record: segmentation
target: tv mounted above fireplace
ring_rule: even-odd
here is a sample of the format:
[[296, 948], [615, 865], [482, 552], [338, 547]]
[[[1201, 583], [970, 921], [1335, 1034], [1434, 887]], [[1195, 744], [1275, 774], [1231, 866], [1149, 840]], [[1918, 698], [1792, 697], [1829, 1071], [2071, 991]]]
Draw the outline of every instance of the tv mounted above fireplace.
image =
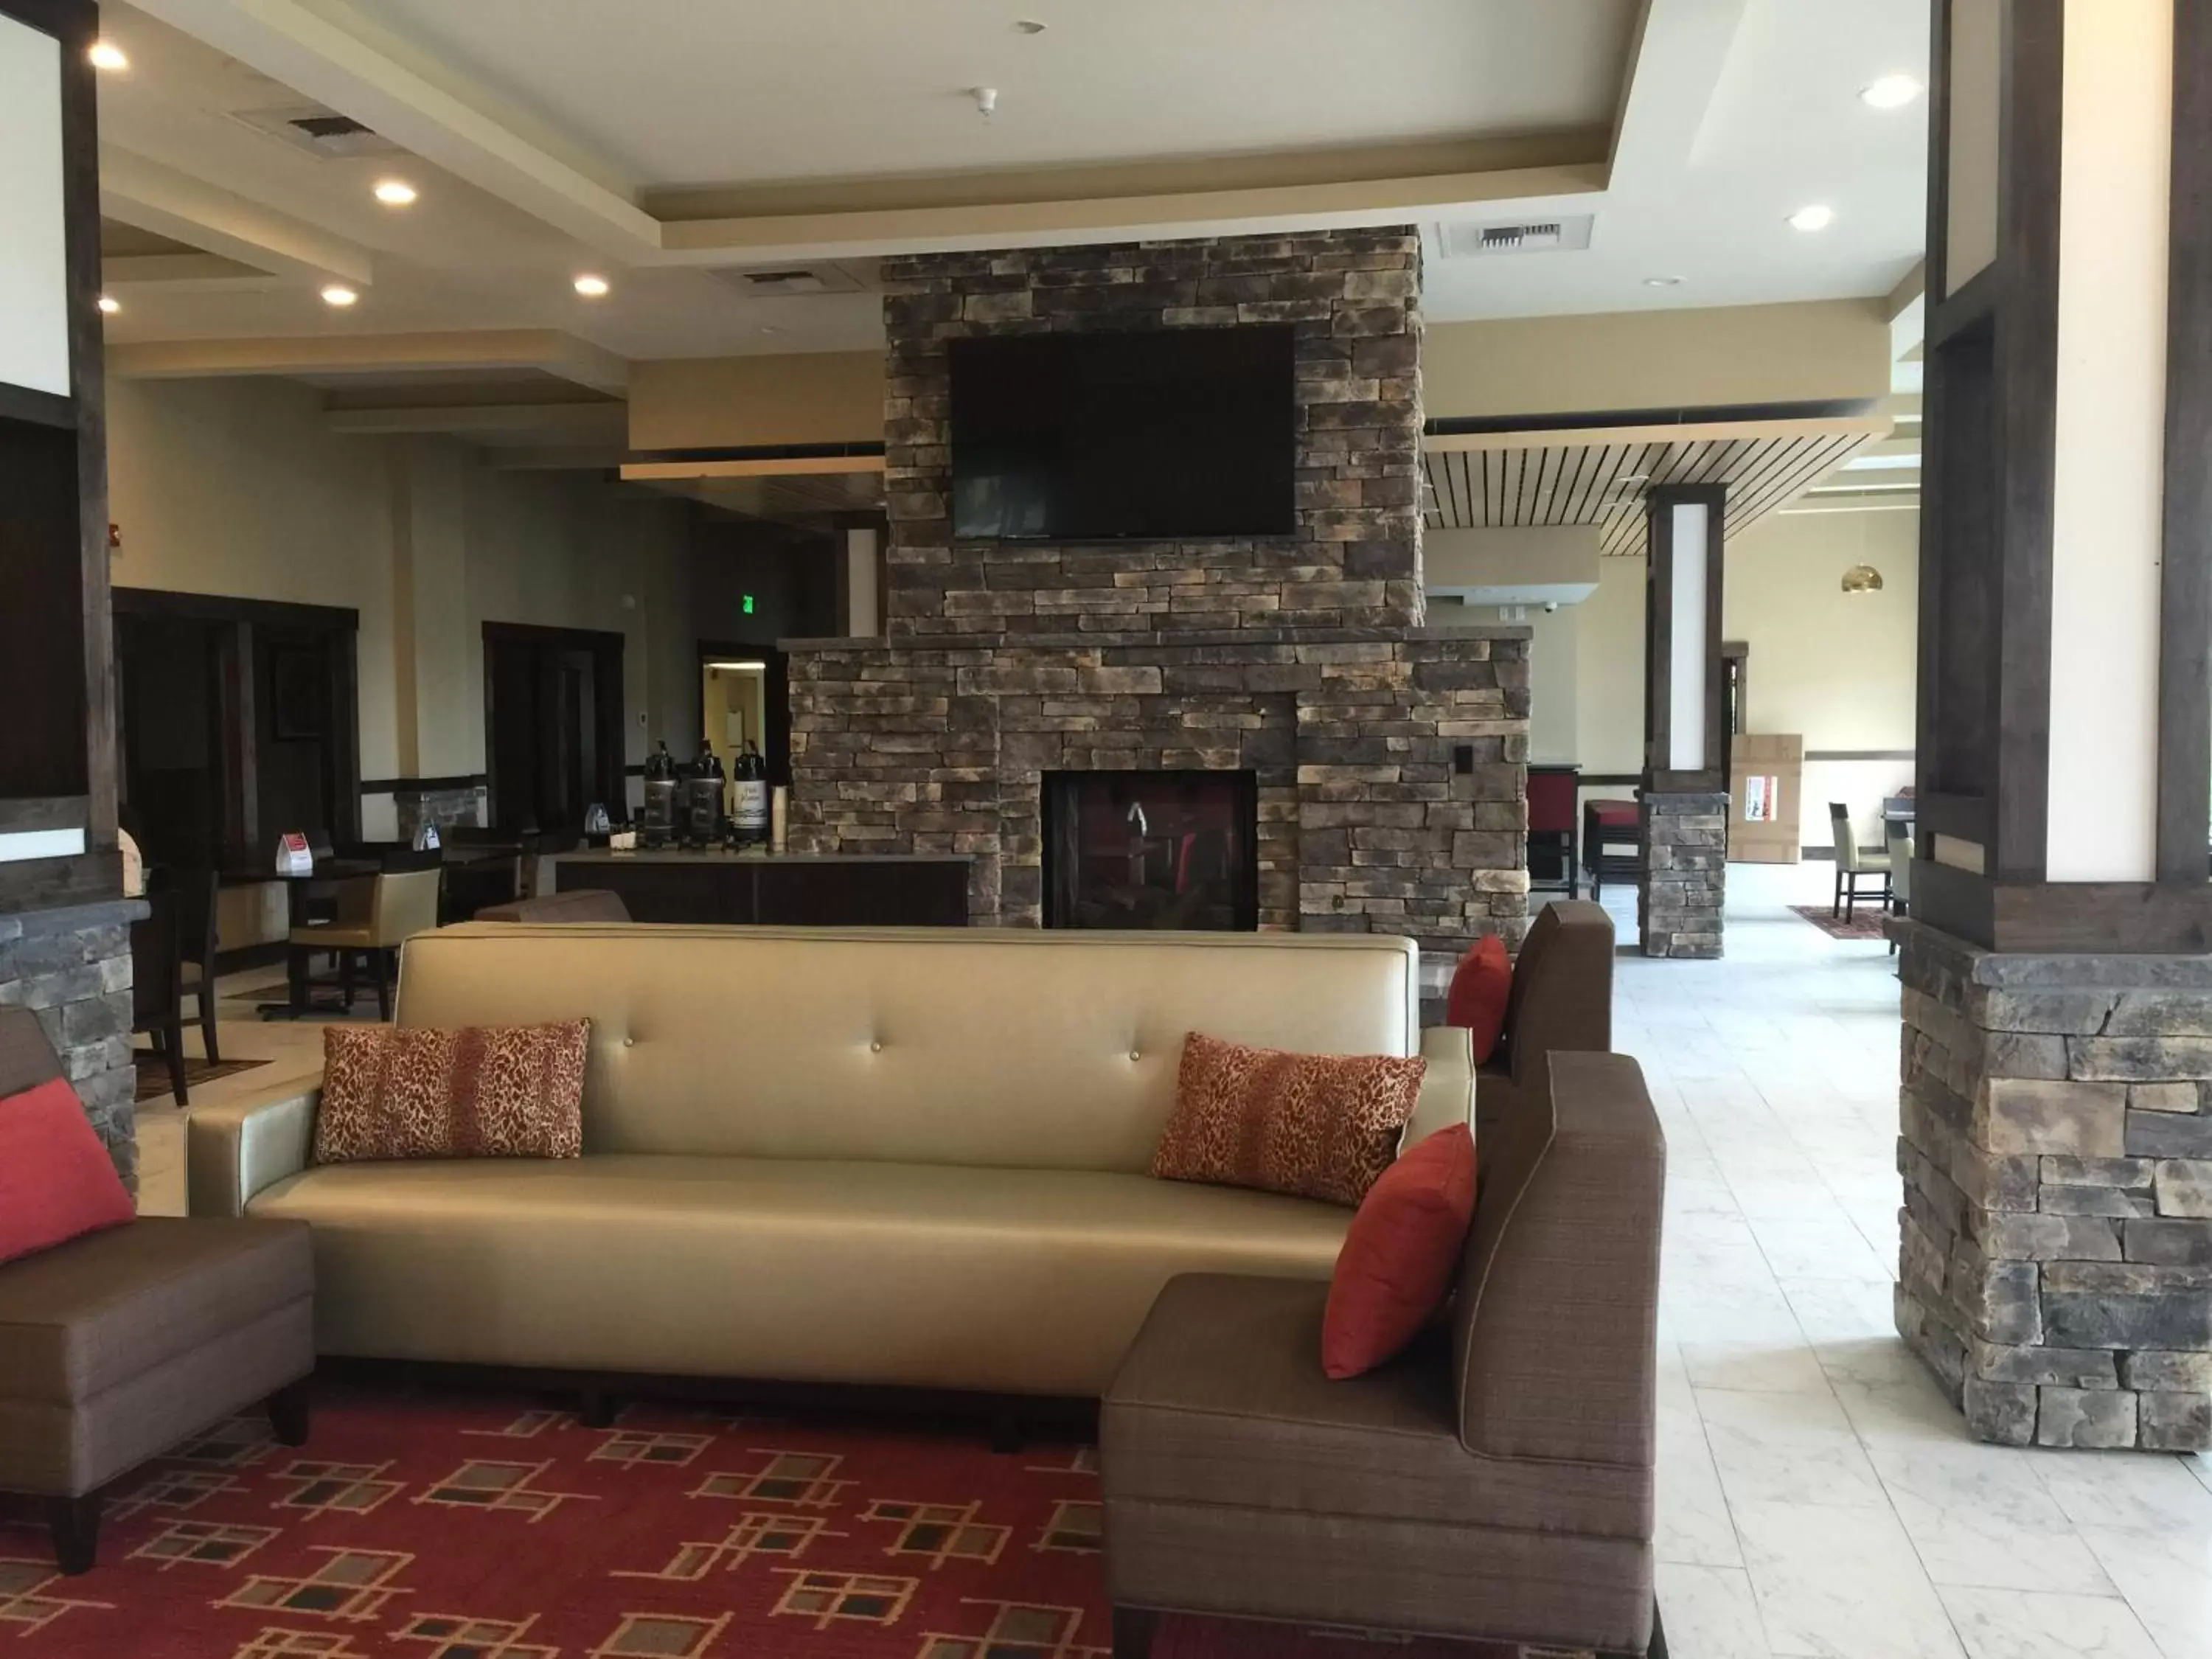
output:
[[953, 533], [956, 538], [1035, 540], [1166, 539], [1287, 535], [1294, 530], [1294, 330], [1285, 325], [1237, 327], [975, 337], [951, 340], [949, 349]]

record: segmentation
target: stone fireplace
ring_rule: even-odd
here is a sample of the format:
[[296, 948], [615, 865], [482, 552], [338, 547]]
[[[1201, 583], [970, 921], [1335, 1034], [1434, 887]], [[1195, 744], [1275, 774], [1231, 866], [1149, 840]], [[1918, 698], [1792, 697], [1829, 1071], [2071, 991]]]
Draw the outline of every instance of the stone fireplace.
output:
[[[886, 637], [792, 641], [792, 845], [799, 851], [908, 850], [972, 854], [971, 922], [1039, 927], [1047, 916], [1046, 781], [1076, 772], [1251, 775], [1250, 914], [1260, 927], [1404, 933], [1446, 949], [1488, 932], [1516, 944], [1526, 926], [1527, 629], [1425, 629], [1420, 568], [1419, 240], [1408, 228], [902, 258], [888, 261]], [[1285, 537], [1073, 544], [960, 541], [951, 536], [948, 342], [978, 334], [1291, 325], [1296, 360], [1296, 528]]]

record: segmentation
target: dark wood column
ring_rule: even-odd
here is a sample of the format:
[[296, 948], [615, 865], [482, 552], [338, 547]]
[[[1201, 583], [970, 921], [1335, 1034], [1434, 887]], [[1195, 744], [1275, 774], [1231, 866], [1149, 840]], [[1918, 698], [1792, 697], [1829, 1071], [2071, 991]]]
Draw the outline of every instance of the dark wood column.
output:
[[[2102, 149], [2068, 126], [2068, 83], [2111, 75], [2110, 48], [2068, 28], [2070, 0], [1936, 0], [1933, 33], [1918, 703], [1918, 830], [1911, 887], [1917, 917], [1969, 943], [2006, 951], [2212, 951], [2207, 801], [2212, 787], [2212, 489], [2204, 459], [2212, 441], [2212, 9], [2185, 0], [2173, 6], [2170, 222], [2119, 226], [2089, 169]], [[2062, 359], [2062, 315], [2158, 319], [2132, 289], [2102, 295], [2112, 273], [2094, 264], [2112, 246], [2160, 248], [2167, 263], [2162, 429], [2124, 447], [2109, 478], [2116, 503], [2140, 495], [2139, 463], [2163, 448], [2163, 522], [2133, 538], [2119, 514], [2092, 535], [2063, 506], [2113, 427], [2110, 386], [2083, 385], [2116, 359], [2106, 341], [2080, 337]], [[2118, 582], [2156, 563], [2156, 616], [2148, 629], [2108, 631], [2069, 603], [2092, 563]], [[2081, 684], [2155, 672], [2155, 690], [2114, 701], [2108, 751], [2148, 759], [2106, 773], [2082, 738]], [[2132, 407], [2159, 396], [2156, 367], [2136, 377]], [[2094, 815], [2110, 807], [2109, 857], [2095, 846]], [[2069, 215], [2082, 215], [2093, 230], [2071, 241], [2061, 236]], [[2096, 296], [2067, 311], [2062, 280]], [[2125, 149], [2118, 171], [2134, 179], [2148, 170]], [[2054, 690], [2054, 661], [2077, 672]], [[2112, 99], [2087, 106], [2108, 119]]]
[[1647, 548], [1644, 788], [1662, 793], [1713, 793], [1727, 788], [1729, 744], [1722, 617], [1727, 486], [1720, 483], [1655, 486], [1646, 495]]
[[[0, 912], [29, 910], [118, 896], [100, 313], [96, 100], [88, 52], [97, 34], [97, 8], [88, 0], [0, 0], [0, 24], [18, 61], [51, 62], [58, 76], [62, 243], [61, 293], [22, 295], [21, 325], [35, 332], [52, 301], [66, 334], [67, 387], [0, 383]], [[32, 249], [51, 243], [54, 225], [0, 223], [0, 238]], [[45, 165], [40, 161], [11, 154], [9, 167]]]
[[1722, 952], [1727, 830], [1729, 743], [1722, 621], [1727, 487], [1720, 484], [1662, 485], [1647, 492], [1647, 581], [1645, 617], [1645, 746], [1641, 816], [1643, 865], [1639, 903], [1641, 946], [1648, 956], [1717, 957]]

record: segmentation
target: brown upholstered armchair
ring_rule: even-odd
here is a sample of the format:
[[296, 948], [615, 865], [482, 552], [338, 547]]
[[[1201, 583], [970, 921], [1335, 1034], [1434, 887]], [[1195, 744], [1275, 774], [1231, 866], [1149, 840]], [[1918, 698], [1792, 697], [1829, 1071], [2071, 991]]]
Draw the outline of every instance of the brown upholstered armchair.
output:
[[1615, 931], [1609, 915], [1595, 903], [1571, 899], [1547, 905], [1531, 926], [1516, 963], [1499, 1048], [1478, 1073], [1476, 1109], [1478, 1144], [1522, 1100], [1544, 1094], [1548, 1087], [1547, 1058], [1554, 1052], [1610, 1051]]
[[[33, 1495], [45, 1501], [58, 1564], [65, 1574], [82, 1573], [94, 1565], [103, 1486], [149, 1459], [258, 1401], [265, 1401], [277, 1437], [287, 1446], [304, 1443], [309, 1425], [305, 1380], [314, 1365], [312, 1251], [306, 1225], [287, 1220], [140, 1218], [0, 1265], [0, 1492]], [[24, 1008], [0, 1007], [0, 1099], [61, 1076], [64, 1069], [35, 1015]]]
[[1565, 1052], [1553, 1058], [1551, 1087], [1509, 1116], [1482, 1152], [1482, 1186], [1449, 1328], [1365, 1376], [1329, 1382], [1319, 1363], [1326, 1284], [1292, 1279], [1193, 1274], [1170, 1281], [1103, 1402], [1100, 1441], [1106, 1563], [1117, 1659], [1143, 1659], [1160, 1611], [1335, 1626], [1630, 1655], [1664, 1655], [1653, 1591], [1656, 1315], [1664, 1175], [1664, 1140], [1637, 1065], [1626, 1056]]

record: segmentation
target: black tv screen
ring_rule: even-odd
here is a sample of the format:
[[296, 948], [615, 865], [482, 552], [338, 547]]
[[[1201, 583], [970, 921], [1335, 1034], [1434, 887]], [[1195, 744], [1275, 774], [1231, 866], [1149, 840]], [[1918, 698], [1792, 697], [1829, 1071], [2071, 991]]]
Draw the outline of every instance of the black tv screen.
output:
[[950, 343], [953, 532], [956, 538], [1079, 540], [1288, 535], [1294, 528], [1294, 331], [1285, 325], [958, 338]]

